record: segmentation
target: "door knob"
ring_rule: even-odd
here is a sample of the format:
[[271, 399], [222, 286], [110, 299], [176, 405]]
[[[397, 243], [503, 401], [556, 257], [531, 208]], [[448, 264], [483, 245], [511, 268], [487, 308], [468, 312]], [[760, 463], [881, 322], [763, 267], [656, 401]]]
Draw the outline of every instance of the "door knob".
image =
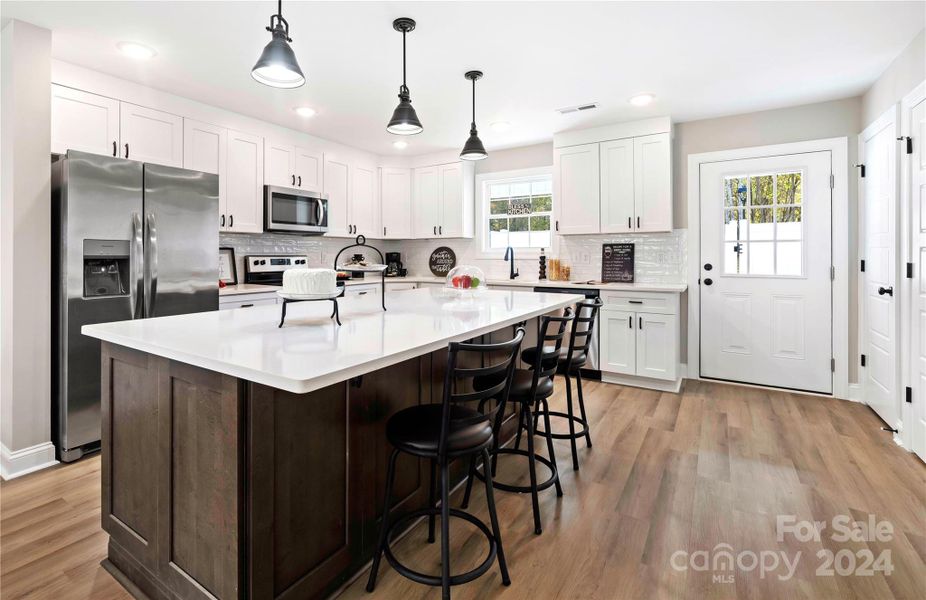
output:
[[878, 290], [878, 294], [880, 295], [884, 295], [886, 294], [890, 296], [893, 296], [893, 287], [879, 287]]
[[704, 270], [708, 271], [712, 270], [712, 264], [710, 263], [705, 263], [703, 269], [704, 267]]
[[707, 278], [703, 280], [703, 283], [708, 286], [712, 285], [713, 282], [711, 278]]

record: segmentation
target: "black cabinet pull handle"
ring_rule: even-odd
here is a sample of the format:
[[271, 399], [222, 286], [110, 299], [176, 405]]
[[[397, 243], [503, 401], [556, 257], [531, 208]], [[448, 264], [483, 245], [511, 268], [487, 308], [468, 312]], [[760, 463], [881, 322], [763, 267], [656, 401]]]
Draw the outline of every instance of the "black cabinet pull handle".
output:
[[224, 227], [225, 225], [225, 214], [221, 215], [221, 226]]
[[229, 227], [233, 227], [233, 215], [229, 215]]
[[384, 237], [387, 233], [387, 229], [384, 225], [383, 230]]
[[633, 319], [632, 315], [628, 317], [628, 325], [632, 330], [632, 325]]
[[703, 281], [704, 284], [708, 286], [712, 285], [713, 282], [711, 278], [705, 278]]
[[893, 297], [893, 287], [879, 287], [878, 290], [878, 294], [880, 295], [884, 295], [886, 294]]
[[433, 228], [433, 234], [436, 235], [437, 233], [437, 228], [435, 225]]
[[125, 145], [125, 158], [128, 159], [129, 157], [129, 145], [127, 142]]
[[292, 185], [295, 186], [296, 184], [296, 177], [293, 173], [293, 175], [291, 175], [292, 181]]
[[255, 305], [251, 303], [247, 304], [244, 304], [239, 307], [241, 308], [252, 307]]
[[442, 235], [442, 226], [440, 226], [439, 225], [438, 230], [439, 235]]
[[636, 219], [637, 223], [637, 228], [638, 230], [641, 226], [640, 223], [640, 219], [639, 215]]
[[358, 292], [358, 295], [365, 295], [369, 292], [365, 291], [360, 291], [362, 292]]
[[113, 157], [116, 157], [117, 155], [117, 143], [114, 139], [113, 144]]
[[298, 185], [300, 188], [302, 184], [301, 183], [301, 176], [298, 176]]
[[639, 329], [643, 330], [643, 322], [642, 317], [639, 317], [638, 320], [639, 325]]
[[628, 216], [628, 229], [632, 229], [632, 217]]
[[629, 300], [627, 301], [631, 304], [643, 304], [643, 301], [639, 300]]
[[555, 229], [558, 233], [559, 229], [559, 223], [557, 219], [555, 222]]

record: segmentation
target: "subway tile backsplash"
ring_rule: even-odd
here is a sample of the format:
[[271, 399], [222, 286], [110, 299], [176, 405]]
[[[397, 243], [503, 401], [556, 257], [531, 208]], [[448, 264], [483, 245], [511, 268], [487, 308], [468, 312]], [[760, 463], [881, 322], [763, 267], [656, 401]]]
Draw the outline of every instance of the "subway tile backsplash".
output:
[[[687, 230], [680, 229], [665, 233], [618, 235], [611, 234], [560, 236], [558, 253], [547, 252], [548, 257], [561, 259], [571, 266], [573, 281], [597, 279], [601, 278], [601, 248], [603, 243], [630, 242], [635, 243], [635, 278], [637, 282], [658, 283], [676, 283], [685, 281], [687, 260]], [[243, 256], [251, 254], [304, 254], [308, 256], [310, 266], [325, 267], [332, 266], [338, 250], [354, 242], [348, 238], [333, 238], [277, 234], [233, 234], [221, 233], [220, 246], [235, 248], [239, 278], [243, 282]], [[403, 262], [411, 275], [430, 275], [428, 261], [431, 251], [440, 246], [450, 247], [456, 254], [458, 264], [472, 264], [482, 269], [489, 278], [508, 278], [509, 265], [504, 261], [483, 258], [479, 252], [475, 240], [454, 239], [450, 240], [419, 240], [397, 241], [370, 240], [370, 244], [383, 252], [397, 251], [402, 253]], [[516, 266], [520, 271], [521, 279], [536, 280], [538, 273], [537, 258], [517, 258]]]

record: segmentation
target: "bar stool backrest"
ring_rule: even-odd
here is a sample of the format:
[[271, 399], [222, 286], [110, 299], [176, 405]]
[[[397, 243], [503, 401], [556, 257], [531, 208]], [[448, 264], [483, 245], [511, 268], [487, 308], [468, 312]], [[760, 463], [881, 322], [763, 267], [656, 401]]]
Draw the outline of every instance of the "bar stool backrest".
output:
[[581, 301], [576, 304], [576, 315], [572, 327], [567, 355], [570, 359], [588, 352], [591, 345], [595, 323], [597, 322], [598, 312], [603, 303], [599, 296], [593, 299], [588, 299]]
[[[550, 353], [555, 357], [560, 355], [567, 327], [570, 322], [574, 322], [573, 308], [566, 308], [561, 316], [546, 315], [541, 317], [538, 333], [538, 342], [537, 347], [539, 351], [535, 355], [531, 368], [533, 375], [530, 398], [534, 397], [541, 378], [555, 375], [557, 368], [557, 361], [548, 359]], [[549, 346], [547, 342], [555, 342]], [[553, 352], [549, 351], [552, 347]]]
[[[453, 342], [449, 344], [448, 360], [442, 399], [443, 408], [439, 447], [439, 455], [445, 455], [446, 443], [449, 433], [451, 409], [454, 403], [479, 402], [495, 397], [499, 399], [493, 410], [473, 417], [453, 419], [453, 423], [463, 427], [483, 421], [493, 419], [506, 403], [518, 354], [525, 334], [524, 327], [519, 327], [511, 340], [503, 342], [486, 344], [478, 344], [466, 342]], [[505, 375], [498, 383], [486, 389], [457, 393], [456, 389], [473, 389], [472, 380], [477, 377], [498, 376], [500, 373]], [[478, 355], [480, 364], [485, 365], [489, 361], [494, 361], [486, 366], [476, 367], [460, 367], [461, 357], [468, 354]]]

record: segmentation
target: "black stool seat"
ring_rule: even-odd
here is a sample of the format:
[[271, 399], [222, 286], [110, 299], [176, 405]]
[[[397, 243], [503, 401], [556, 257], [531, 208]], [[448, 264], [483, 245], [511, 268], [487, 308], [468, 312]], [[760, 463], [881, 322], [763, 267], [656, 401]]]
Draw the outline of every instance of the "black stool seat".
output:
[[[532, 402], [537, 398], [543, 398], [551, 396], [554, 389], [552, 377], [542, 377], [538, 380], [537, 389], [534, 396], [530, 394], [533, 382], [533, 370], [515, 369], [512, 376], [508, 400], [521, 402], [525, 401]], [[480, 390], [489, 389], [504, 379], [504, 373], [499, 376], [485, 376], [474, 378], [473, 383], [475, 389]]]
[[[386, 435], [389, 442], [395, 447], [404, 452], [423, 457], [436, 456], [439, 448], [443, 406], [439, 404], [427, 404], [404, 409], [392, 416], [387, 422]], [[489, 419], [476, 410], [461, 405], [450, 405], [450, 427], [446, 444], [448, 454], [469, 453], [478, 451], [491, 445], [493, 437], [492, 425]], [[503, 380], [506, 373], [501, 373]]]
[[[566, 357], [552, 352], [552, 347], [544, 347], [544, 354], [543, 361], [545, 365], [551, 362], [555, 358], [557, 361], [557, 374], [565, 374], [570, 370], [584, 366], [587, 362], [587, 352], [578, 353], [573, 356], [571, 361], [567, 361]], [[537, 352], [537, 347], [531, 347], [522, 351], [521, 358], [525, 363], [533, 364], [535, 360]]]

